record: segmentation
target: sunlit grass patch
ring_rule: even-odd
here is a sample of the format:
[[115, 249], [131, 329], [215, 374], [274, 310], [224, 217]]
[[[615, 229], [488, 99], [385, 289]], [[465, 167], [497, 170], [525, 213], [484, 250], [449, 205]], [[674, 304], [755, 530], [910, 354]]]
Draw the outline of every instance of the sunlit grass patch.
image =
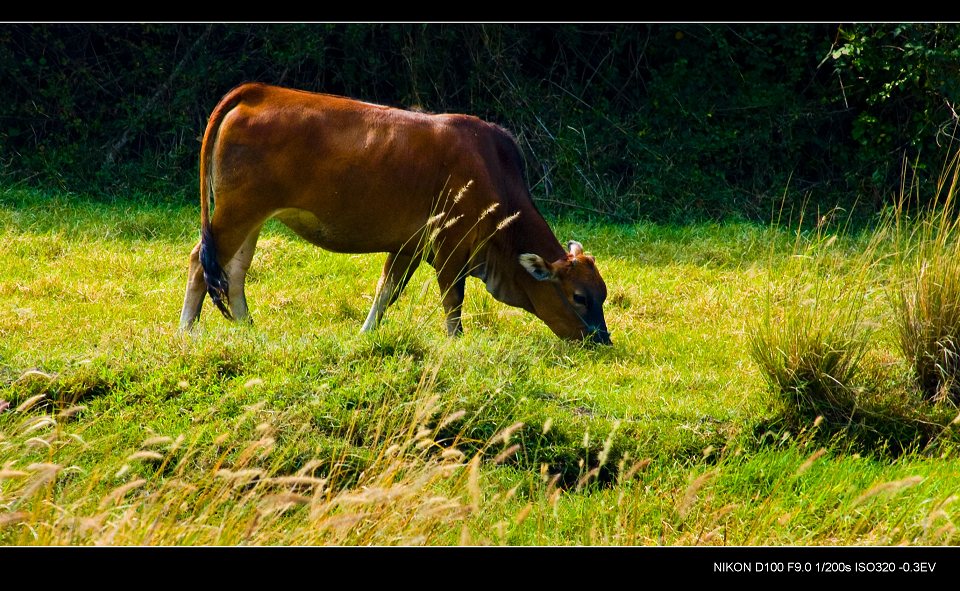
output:
[[[562, 341], [534, 316], [493, 300], [477, 280], [468, 280], [462, 338], [446, 338], [435, 273], [425, 264], [373, 334], [359, 334], [383, 263], [382, 255], [342, 255], [315, 249], [277, 223], [265, 226], [246, 289], [254, 324], [232, 325], [207, 304], [193, 333], [176, 331], [189, 252], [198, 237], [195, 206], [105, 204], [62, 195], [52, 216], [45, 196], [26, 193], [0, 200], [0, 401], [0, 495], [0, 544], [324, 545], [825, 544], [955, 543], [956, 439], [941, 416], [924, 449], [901, 450], [896, 464], [880, 453], [854, 457], [849, 434], [808, 413], [784, 424], [782, 399], [750, 354], [750, 329], [772, 292], [771, 320], [810, 293], [785, 287], [785, 270], [797, 263], [794, 232], [746, 224], [708, 224], [686, 227], [555, 223], [557, 237], [578, 239], [595, 257], [610, 291], [605, 310], [614, 345], [605, 348]], [[850, 391], [859, 414], [908, 390], [889, 325], [864, 322], [872, 346], [859, 356]], [[869, 238], [827, 236], [817, 246], [823, 297], [859, 276]], [[890, 312], [880, 286], [887, 271], [874, 266], [860, 320]], [[901, 395], [902, 415], [930, 422], [929, 408]], [[883, 423], [854, 415], [866, 429], [894, 434], [903, 421]]]

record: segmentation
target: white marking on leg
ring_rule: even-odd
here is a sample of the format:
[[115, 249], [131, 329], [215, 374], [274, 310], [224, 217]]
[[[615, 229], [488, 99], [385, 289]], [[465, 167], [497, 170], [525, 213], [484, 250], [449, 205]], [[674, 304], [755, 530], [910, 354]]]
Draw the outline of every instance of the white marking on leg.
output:
[[201, 284], [199, 288], [191, 286], [193, 282], [189, 281], [188, 282], [180, 318], [179, 329], [185, 330], [191, 327], [198, 317], [201, 309], [203, 299], [205, 295], [205, 285]]
[[181, 313], [179, 326], [180, 330], [185, 330], [190, 328], [199, 316], [202, 305], [203, 299], [206, 293], [206, 287], [199, 261], [199, 248], [195, 247], [191, 254], [183, 305]]
[[231, 268], [228, 265], [227, 271], [229, 283], [229, 289], [228, 293], [230, 309], [233, 316], [237, 321], [247, 321], [249, 318], [249, 311], [245, 296], [245, 279], [246, 271], [238, 266]]
[[366, 319], [361, 328], [361, 333], [370, 332], [376, 328], [383, 316], [391, 298], [394, 287], [392, 279], [389, 276], [385, 277], [381, 277], [373, 303]]
[[259, 228], [256, 228], [249, 236], [225, 268], [229, 284], [228, 294], [231, 311], [235, 319], [242, 322], [250, 319], [248, 306], [245, 295], [245, 278], [253, 258], [259, 234]]

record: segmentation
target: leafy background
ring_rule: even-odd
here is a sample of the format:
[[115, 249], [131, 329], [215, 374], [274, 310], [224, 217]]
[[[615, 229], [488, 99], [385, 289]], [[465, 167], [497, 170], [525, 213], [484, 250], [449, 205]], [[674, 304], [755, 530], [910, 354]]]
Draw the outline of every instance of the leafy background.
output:
[[4, 182], [46, 186], [118, 200], [141, 190], [181, 203], [195, 200], [198, 146], [208, 113], [224, 93], [239, 82], [254, 80], [349, 96], [395, 106], [472, 113], [510, 128], [521, 142], [535, 199], [544, 210], [623, 220], [683, 221], [737, 218], [768, 220], [780, 210], [826, 212], [838, 207], [868, 216], [892, 201], [906, 170], [919, 183], [930, 182], [942, 168], [956, 130], [956, 102], [960, 88], [960, 27], [952, 24], [329, 24], [78, 24], [0, 24], [0, 176]]

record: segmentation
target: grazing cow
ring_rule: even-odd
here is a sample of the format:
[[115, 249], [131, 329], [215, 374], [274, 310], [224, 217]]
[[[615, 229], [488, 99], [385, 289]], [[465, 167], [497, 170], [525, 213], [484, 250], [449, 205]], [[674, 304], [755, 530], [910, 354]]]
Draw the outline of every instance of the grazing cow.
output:
[[423, 259], [435, 268], [446, 315], [446, 331], [452, 336], [462, 332], [461, 313], [466, 276], [478, 277], [497, 300], [536, 314], [558, 337], [611, 343], [602, 308], [607, 291], [593, 259], [575, 240], [562, 247], [532, 202], [524, 177], [522, 156], [513, 137], [504, 129], [468, 115], [413, 112], [332, 96], [247, 82], [226, 94], [209, 117], [200, 154], [201, 239], [191, 253], [180, 327], [190, 328], [198, 317], [206, 291], [225, 317], [241, 320], [249, 317], [243, 286], [262, 224], [275, 217], [309, 242], [335, 252], [358, 253], [386, 252], [387, 256], [368, 317], [360, 330], [372, 331]]

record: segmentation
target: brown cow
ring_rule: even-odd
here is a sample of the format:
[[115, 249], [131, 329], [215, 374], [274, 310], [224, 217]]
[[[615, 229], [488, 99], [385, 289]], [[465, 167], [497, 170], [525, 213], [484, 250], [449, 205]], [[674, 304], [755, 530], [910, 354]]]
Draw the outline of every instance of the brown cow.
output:
[[247, 319], [249, 315], [243, 287], [261, 227], [270, 217], [279, 219], [307, 241], [331, 251], [350, 253], [388, 252], [364, 331], [374, 330], [387, 308], [398, 296], [422, 259], [435, 267], [450, 336], [462, 333], [461, 310], [467, 275], [480, 278], [494, 298], [537, 315], [558, 337], [611, 343], [602, 308], [607, 291], [593, 258], [575, 241], [564, 250], [531, 200], [524, 177], [522, 157], [514, 138], [502, 128], [468, 115], [411, 112], [335, 96], [249, 83], [228, 92], [210, 115], [200, 153], [201, 238], [191, 255], [180, 326], [188, 329], [198, 317], [206, 290], [226, 318]]

